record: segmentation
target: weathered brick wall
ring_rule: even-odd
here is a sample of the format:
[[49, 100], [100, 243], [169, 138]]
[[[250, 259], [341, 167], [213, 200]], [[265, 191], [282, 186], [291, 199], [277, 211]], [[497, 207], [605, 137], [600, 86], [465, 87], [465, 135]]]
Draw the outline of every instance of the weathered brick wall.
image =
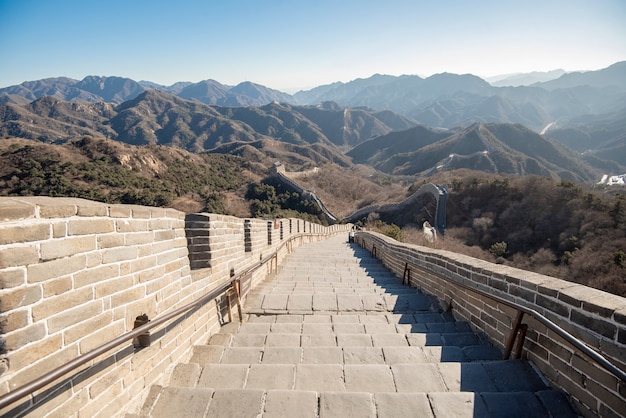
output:
[[[626, 298], [614, 295], [574, 283], [445, 251], [401, 243], [380, 234], [359, 231], [356, 235], [356, 242], [372, 252], [400, 277], [409, 273], [411, 285], [437, 296], [444, 308], [450, 309], [458, 319], [467, 321], [476, 329], [486, 334], [494, 345], [502, 349], [509, 335], [517, 310], [455, 285], [461, 283], [533, 309], [590, 346], [596, 348], [622, 370], [626, 370]], [[552, 383], [569, 394], [581, 413], [586, 416], [626, 416], [626, 384], [598, 366], [552, 331], [534, 319], [524, 316], [524, 323], [528, 324], [528, 332], [524, 347], [524, 356], [533, 362]], [[447, 281], [436, 275], [447, 277], [453, 281]]]
[[[4, 345], [0, 358], [0, 396], [132, 329], [137, 316], [145, 313], [151, 319], [180, 307], [207, 293], [215, 284], [248, 267], [280, 248], [278, 262], [288, 253], [287, 240], [298, 233], [287, 234], [280, 226], [300, 221], [279, 219], [279, 229], [271, 229], [272, 246], [268, 242], [268, 221], [209, 214], [184, 215], [176, 210], [124, 205], [109, 205], [81, 199], [34, 197], [0, 198], [0, 311], [1, 341]], [[160, 381], [176, 362], [185, 361], [194, 345], [205, 343], [224, 321], [223, 305], [217, 306], [220, 301], [214, 301], [152, 331], [152, 346], [135, 351], [130, 342], [104, 355], [36, 393], [34, 398], [26, 398], [0, 411], [0, 415], [112, 417], [131, 411], [140, 405], [150, 386]], [[291, 244], [295, 246], [344, 231], [346, 226], [319, 228], [321, 235], [302, 236]], [[254, 275], [254, 283], [263, 280], [270, 270], [261, 267]]]

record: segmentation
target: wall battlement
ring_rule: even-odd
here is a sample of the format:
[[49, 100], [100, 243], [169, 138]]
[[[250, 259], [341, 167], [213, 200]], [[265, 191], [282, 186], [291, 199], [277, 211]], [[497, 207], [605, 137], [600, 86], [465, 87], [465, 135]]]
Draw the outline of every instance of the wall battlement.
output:
[[[325, 227], [294, 219], [267, 220], [238, 218], [211, 214], [185, 214], [176, 210], [130, 205], [110, 205], [82, 199], [38, 197], [0, 198], [0, 318], [2, 349], [0, 356], [0, 396], [132, 329], [137, 316], [145, 314], [152, 318], [182, 306], [205, 294], [215, 285], [281, 248], [286, 240], [296, 235], [302, 235], [295, 245], [346, 231], [347, 225]], [[226, 321], [220, 303], [217, 299], [154, 331], [150, 348], [134, 349], [131, 343], [92, 361], [89, 365], [27, 398], [0, 411], [0, 415], [71, 416], [110, 417], [141, 403], [147, 389], [161, 379], [173, 364], [186, 360], [194, 344], [203, 343]], [[261, 269], [252, 276], [252, 285], [265, 277], [267, 269]], [[286, 255], [287, 249], [283, 247], [278, 254], [279, 260]]]

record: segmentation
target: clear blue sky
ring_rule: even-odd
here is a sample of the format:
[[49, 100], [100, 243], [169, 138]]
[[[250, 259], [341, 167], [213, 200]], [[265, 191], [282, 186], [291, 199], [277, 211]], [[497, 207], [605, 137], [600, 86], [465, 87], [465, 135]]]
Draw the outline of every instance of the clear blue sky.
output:
[[415, 74], [426, 76], [441, 72], [468, 73], [484, 76], [518, 72], [543, 71], [560, 68], [567, 70], [595, 70], [626, 59], [626, 0], [525, 0], [521, 1], [451, 0], [233, 0], [173, 1], [151, 0], [0, 0], [0, 88], [46, 77], [64, 76], [80, 79], [88, 75], [120, 76], [168, 85], [178, 81], [197, 81], [211, 79], [230, 85], [249, 80], [276, 89], [290, 92], [336, 81], [347, 81], [376, 74]]

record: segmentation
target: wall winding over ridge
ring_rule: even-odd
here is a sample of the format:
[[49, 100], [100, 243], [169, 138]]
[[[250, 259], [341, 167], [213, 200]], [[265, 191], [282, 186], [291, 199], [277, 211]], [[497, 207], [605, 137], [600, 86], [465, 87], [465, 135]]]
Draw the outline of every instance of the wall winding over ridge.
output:
[[[132, 329], [136, 316], [146, 313], [151, 318], [172, 311], [207, 293], [212, 287], [278, 250], [277, 262], [287, 255], [286, 240], [297, 235], [296, 245], [346, 231], [347, 226], [324, 227], [295, 219], [266, 220], [237, 218], [210, 214], [187, 215], [177, 210], [127, 205], [109, 205], [81, 199], [37, 197], [0, 198], [0, 323], [4, 347], [0, 359], [0, 396]], [[35, 394], [0, 411], [2, 416], [46, 416], [111, 417], [140, 405], [149, 387], [159, 381], [173, 364], [186, 360], [194, 344], [203, 343], [226, 321], [220, 300], [215, 300], [153, 331], [151, 347], [136, 349], [129, 343], [100, 357]], [[252, 276], [252, 285], [265, 277], [267, 269], [261, 268]]]
[[[459, 319], [467, 321], [477, 330], [486, 334], [495, 346], [503, 348], [511, 329], [517, 310], [455, 285], [459, 283], [493, 294], [535, 310], [601, 353], [619, 368], [626, 371], [626, 298], [614, 295], [574, 283], [510, 267], [495, 264], [451, 252], [401, 243], [383, 235], [369, 232], [358, 232], [355, 239], [358, 244], [371, 251], [401, 278], [409, 271], [411, 285], [435, 296]], [[626, 416], [626, 383], [598, 366], [537, 320], [525, 316], [524, 322], [529, 325], [523, 355], [531, 360], [553, 384], [570, 394], [580, 412], [589, 417], [596, 416], [610, 417]], [[440, 275], [452, 281], [443, 280]]]

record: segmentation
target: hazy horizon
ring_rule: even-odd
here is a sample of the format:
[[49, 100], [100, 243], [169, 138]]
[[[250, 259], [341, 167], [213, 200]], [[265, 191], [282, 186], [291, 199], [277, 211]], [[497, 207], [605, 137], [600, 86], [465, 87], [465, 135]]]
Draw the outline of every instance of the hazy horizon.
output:
[[18, 2], [0, 0], [0, 53], [6, 65], [0, 66], [0, 88], [46, 78], [63, 76], [80, 80], [89, 75], [127, 77], [138, 81], [145, 80], [167, 86], [179, 81], [198, 82], [209, 78], [230, 86], [249, 81], [289, 93], [339, 81], [346, 82], [375, 74], [428, 76], [439, 73], [473, 74], [486, 79], [498, 75], [563, 69], [569, 72], [597, 70], [626, 59], [626, 2], [615, 0], [583, 1], [533, 0], [517, 4], [479, 0], [471, 2], [448, 0], [433, 2], [397, 0], [384, 3], [370, 0], [333, 2], [329, 0], [313, 2], [275, 0], [262, 3], [251, 0], [220, 2], [179, 1], [174, 4], [160, 0], [127, 2], [111, 0], [104, 7], [97, 2], [27, 0]]

